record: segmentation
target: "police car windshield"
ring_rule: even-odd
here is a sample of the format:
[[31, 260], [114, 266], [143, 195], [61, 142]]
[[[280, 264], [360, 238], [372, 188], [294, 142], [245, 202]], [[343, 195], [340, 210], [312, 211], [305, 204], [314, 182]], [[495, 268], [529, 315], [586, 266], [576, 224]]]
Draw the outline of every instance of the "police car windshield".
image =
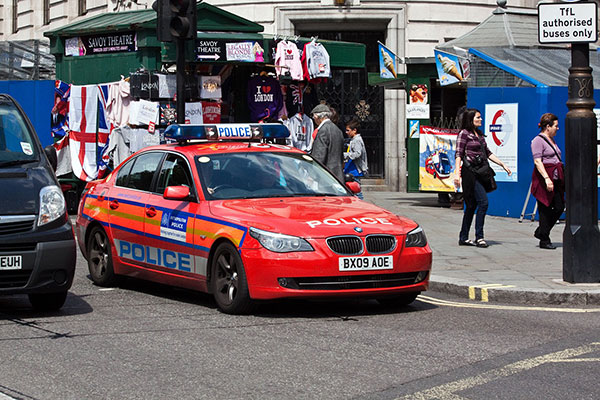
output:
[[4, 98], [0, 98], [0, 166], [16, 165], [17, 164], [38, 160], [38, 151], [33, 141], [32, 134], [19, 111], [12, 102]]
[[208, 200], [280, 197], [313, 196], [347, 196], [352, 194], [326, 170], [309, 156], [305, 154], [295, 154], [279, 152], [248, 152], [246, 153], [230, 153], [214, 154], [196, 157], [196, 163], [205, 195]]

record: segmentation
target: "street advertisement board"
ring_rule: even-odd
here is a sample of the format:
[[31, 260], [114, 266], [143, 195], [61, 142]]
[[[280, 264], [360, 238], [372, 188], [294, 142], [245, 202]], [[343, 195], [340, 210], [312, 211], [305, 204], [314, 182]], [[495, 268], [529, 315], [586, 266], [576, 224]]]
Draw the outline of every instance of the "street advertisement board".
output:
[[414, 139], [412, 138], [416, 139], [419, 138], [420, 134], [420, 121], [418, 120], [409, 120], [409, 138]]
[[109, 34], [102, 34], [79, 36], [65, 39], [65, 56], [84, 56], [89, 55], [137, 51], [137, 36], [135, 32], [125, 32]]
[[379, 44], [378, 51], [380, 71], [380, 77], [383, 79], [397, 79], [397, 58], [395, 54], [381, 43], [377, 43]]
[[423, 191], [446, 192], [455, 192], [454, 179], [456, 175], [455, 161], [456, 143], [459, 129], [447, 129], [421, 125], [419, 139], [420, 150], [419, 165], [419, 189]]
[[538, 41], [541, 43], [593, 43], [597, 41], [597, 5], [595, 2], [567, 3], [542, 3], [538, 4]]
[[[465, 75], [465, 71], [468, 75], [469, 67], [468, 60], [462, 60], [458, 56], [448, 53], [442, 52], [438, 50], [434, 50], [437, 71], [440, 84], [442, 86], [450, 85], [464, 80], [469, 77]], [[465, 65], [463, 67], [463, 62], [460, 61], [464, 61]]]
[[518, 103], [510, 103], [508, 104], [485, 104], [485, 113], [484, 132], [486, 136], [486, 143], [491, 152], [499, 158], [512, 171], [511, 177], [497, 164], [489, 162], [496, 174], [495, 181], [502, 182], [518, 182]]
[[201, 62], [231, 61], [250, 62], [265, 62], [264, 49], [258, 41], [233, 40], [215, 39], [197, 39], [195, 45], [196, 61]]

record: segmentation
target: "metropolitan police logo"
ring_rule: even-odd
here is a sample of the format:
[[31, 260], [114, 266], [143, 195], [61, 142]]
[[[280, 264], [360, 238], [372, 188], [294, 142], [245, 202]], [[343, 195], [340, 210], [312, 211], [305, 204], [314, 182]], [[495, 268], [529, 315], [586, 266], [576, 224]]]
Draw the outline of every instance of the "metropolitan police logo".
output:
[[168, 227], [169, 226], [170, 214], [171, 213], [165, 212], [164, 211], [162, 217], [161, 222], [161, 226], [166, 227]]

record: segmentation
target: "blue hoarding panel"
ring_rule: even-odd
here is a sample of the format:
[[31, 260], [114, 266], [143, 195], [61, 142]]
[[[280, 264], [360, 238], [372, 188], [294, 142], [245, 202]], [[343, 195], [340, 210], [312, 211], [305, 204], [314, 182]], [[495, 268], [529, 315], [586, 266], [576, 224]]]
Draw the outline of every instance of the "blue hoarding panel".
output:
[[[467, 96], [468, 107], [476, 108], [482, 112], [483, 121], [485, 121], [485, 114], [486, 104], [501, 104], [518, 103], [518, 147], [517, 154], [518, 182], [498, 182], [498, 189], [489, 194], [489, 202], [488, 215], [505, 216], [519, 218], [528, 192], [534, 166], [532, 158], [530, 145], [531, 141], [539, 132], [538, 123], [542, 114], [549, 112], [556, 114], [559, 119], [559, 130], [556, 137], [556, 141], [564, 155], [565, 143], [565, 120], [568, 110], [566, 103], [568, 96], [568, 88], [564, 87], [537, 88], [533, 87], [521, 88], [469, 88]], [[597, 105], [600, 104], [600, 90], [594, 90], [594, 97]], [[532, 196], [529, 201], [527, 212], [532, 212], [535, 200]]]
[[54, 89], [55, 81], [51, 80], [41, 80], [37, 81], [0, 81], [0, 93], [10, 94], [21, 106], [31, 121], [43, 146], [45, 146], [53, 143], [50, 129], [51, 117], [51, 111], [53, 107]]

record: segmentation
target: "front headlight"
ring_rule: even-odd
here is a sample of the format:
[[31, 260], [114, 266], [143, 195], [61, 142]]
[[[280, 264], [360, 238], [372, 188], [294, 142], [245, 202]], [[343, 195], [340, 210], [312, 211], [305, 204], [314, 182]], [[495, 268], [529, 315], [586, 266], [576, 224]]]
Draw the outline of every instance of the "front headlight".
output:
[[405, 247], [423, 247], [427, 245], [427, 240], [423, 229], [419, 226], [408, 233], [406, 237], [405, 243]]
[[303, 238], [270, 232], [251, 227], [249, 231], [250, 235], [251, 236], [259, 241], [262, 246], [271, 251], [279, 253], [309, 251], [314, 251], [311, 245]]
[[61, 190], [58, 186], [45, 186], [40, 191], [40, 205], [38, 222], [38, 226], [41, 226], [55, 220], [61, 216], [66, 212], [65, 200]]

